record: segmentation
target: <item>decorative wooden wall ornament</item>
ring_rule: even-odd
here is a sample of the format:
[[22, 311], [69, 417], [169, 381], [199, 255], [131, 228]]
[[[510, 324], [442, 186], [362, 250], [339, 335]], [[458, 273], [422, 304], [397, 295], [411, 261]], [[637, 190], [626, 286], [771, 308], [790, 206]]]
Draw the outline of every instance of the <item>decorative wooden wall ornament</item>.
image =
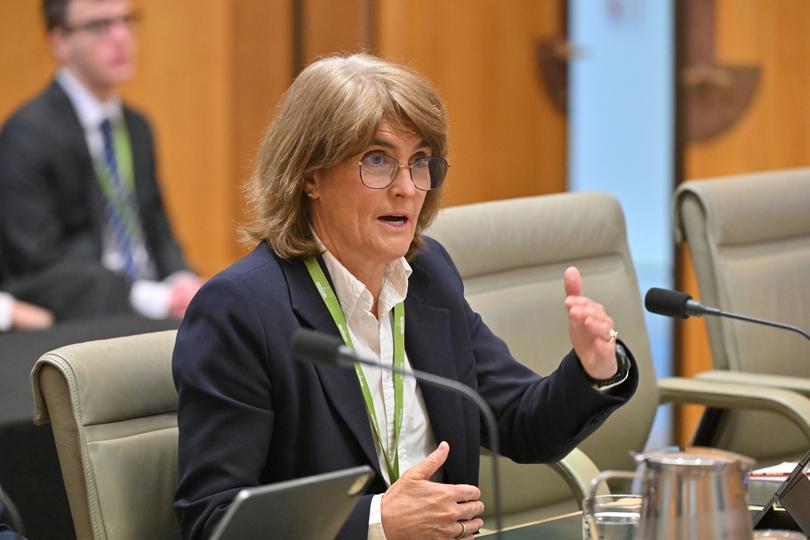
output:
[[697, 141], [709, 139], [718, 135], [733, 125], [745, 112], [752, 100], [760, 78], [761, 68], [756, 65], [736, 65], [720, 63], [715, 57], [715, 0], [684, 0], [682, 21], [685, 26], [685, 66], [680, 75], [680, 83], [683, 93], [685, 132], [687, 141]]
[[558, 7], [561, 36], [553, 38], [538, 40], [535, 47], [536, 60], [541, 83], [554, 106], [563, 115], [567, 114], [568, 106], [568, 64], [575, 52], [573, 46], [568, 39], [568, 31], [567, 0], [558, 0]]

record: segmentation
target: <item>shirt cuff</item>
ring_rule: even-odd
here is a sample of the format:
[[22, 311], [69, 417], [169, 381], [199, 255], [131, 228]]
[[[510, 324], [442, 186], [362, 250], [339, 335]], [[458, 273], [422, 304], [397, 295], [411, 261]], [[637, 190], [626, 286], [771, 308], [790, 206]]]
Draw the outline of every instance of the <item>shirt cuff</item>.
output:
[[172, 288], [169, 283], [146, 280], [136, 280], [131, 287], [129, 299], [131, 305], [136, 312], [145, 317], [153, 319], [164, 319], [168, 317], [170, 305]]
[[163, 279], [162, 283], [172, 285], [178, 280], [182, 278], [192, 278], [196, 279], [198, 276], [194, 273], [190, 271], [185, 270], [181, 270], [173, 273]]
[[15, 301], [13, 296], [7, 293], [0, 292], [0, 331], [7, 331], [11, 329], [12, 321], [12, 315], [13, 305]]
[[368, 540], [387, 540], [383, 529], [381, 517], [381, 501], [383, 494], [373, 495], [370, 505], [368, 535]]

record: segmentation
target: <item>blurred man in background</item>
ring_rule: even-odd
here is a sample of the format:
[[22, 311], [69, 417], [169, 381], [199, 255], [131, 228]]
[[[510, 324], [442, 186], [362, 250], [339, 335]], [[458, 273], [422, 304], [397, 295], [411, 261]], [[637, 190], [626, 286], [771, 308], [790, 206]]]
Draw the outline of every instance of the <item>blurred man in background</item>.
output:
[[133, 312], [152, 318], [181, 317], [201, 281], [189, 271], [167, 218], [157, 178], [152, 135], [147, 119], [121, 102], [115, 89], [133, 75], [136, 46], [134, 27], [137, 17], [128, 0], [42, 0], [50, 47], [60, 65], [54, 80], [44, 91], [13, 114], [0, 132], [0, 274], [4, 274], [3, 288], [18, 298], [52, 311], [56, 320]]

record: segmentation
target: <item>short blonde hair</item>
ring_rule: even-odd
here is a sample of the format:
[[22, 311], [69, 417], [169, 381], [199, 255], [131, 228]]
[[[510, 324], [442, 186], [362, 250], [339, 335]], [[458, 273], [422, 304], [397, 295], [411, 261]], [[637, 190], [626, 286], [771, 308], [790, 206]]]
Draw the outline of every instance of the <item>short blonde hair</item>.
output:
[[[302, 71], [285, 94], [263, 138], [253, 173], [247, 187], [247, 194], [254, 220], [244, 231], [252, 242], [267, 241], [279, 256], [286, 259], [311, 257], [320, 253], [310, 231], [310, 206], [304, 191], [304, 183], [316, 170], [328, 168], [347, 161], [370, 146], [381, 121], [386, 120], [419, 134], [437, 156], [447, 156], [447, 124], [445, 107], [429, 82], [414, 70], [367, 54], [355, 54], [348, 56], [330, 56], [312, 63]], [[440, 205], [441, 187], [427, 193], [408, 254], [412, 257], [423, 244], [420, 232], [434, 219]]]

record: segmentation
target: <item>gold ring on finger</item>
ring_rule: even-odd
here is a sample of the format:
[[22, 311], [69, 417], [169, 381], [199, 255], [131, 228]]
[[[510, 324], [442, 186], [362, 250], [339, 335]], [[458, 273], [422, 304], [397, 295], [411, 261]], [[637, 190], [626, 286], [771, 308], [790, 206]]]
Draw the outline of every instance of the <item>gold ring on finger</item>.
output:
[[460, 524], [462, 528], [459, 534], [454, 538], [462, 538], [466, 536], [467, 534], [467, 530], [466, 525], [463, 521], [459, 520], [458, 523]]

